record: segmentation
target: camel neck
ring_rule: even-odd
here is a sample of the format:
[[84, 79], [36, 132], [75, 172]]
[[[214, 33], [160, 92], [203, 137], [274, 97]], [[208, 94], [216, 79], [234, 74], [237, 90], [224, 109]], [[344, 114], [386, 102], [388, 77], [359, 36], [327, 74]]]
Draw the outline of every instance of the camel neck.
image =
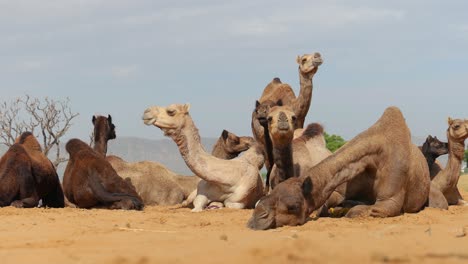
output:
[[459, 176], [462, 163], [464, 156], [464, 152], [465, 146], [463, 142], [456, 142], [449, 140], [449, 155], [447, 165], [443, 171], [442, 171], [448, 179], [450, 187], [451, 186], [456, 185]]
[[[301, 177], [303, 181], [308, 177], [311, 179], [313, 188], [311, 193], [308, 199], [310, 208], [314, 210], [323, 205], [337, 187], [345, 182], [350, 180], [364, 171], [369, 166], [373, 163], [374, 155], [380, 151], [379, 146], [372, 144], [375, 140], [364, 135], [360, 135], [349, 142], [344, 146], [338, 150], [335, 154], [330, 156], [312, 168], [307, 173], [308, 176]], [[366, 143], [359, 139], [357, 139], [363, 137], [367, 137]]]
[[193, 121], [189, 115], [187, 114], [184, 126], [180, 129], [170, 134], [170, 136], [174, 141], [177, 145], [182, 156], [188, 167], [198, 176], [203, 175], [204, 172], [203, 167], [205, 157], [208, 155], [201, 144], [199, 132]]
[[271, 138], [270, 138], [268, 126], [267, 124], [261, 124], [262, 128], [263, 126], [265, 145], [265, 150], [269, 165], [269, 169], [268, 167], [267, 170], [270, 171], [273, 166], [274, 162], [273, 153], [273, 146]]
[[291, 144], [287, 144], [287, 145], [279, 147], [280, 146], [274, 146], [273, 151], [273, 155], [274, 163], [276, 166], [277, 171], [277, 175], [280, 181], [280, 182], [284, 181], [289, 178], [294, 177], [294, 168], [292, 148]]
[[101, 138], [97, 136], [95, 136], [94, 143], [94, 148], [93, 146], [94, 151], [104, 157], [107, 155], [107, 150], [108, 144], [107, 139]]
[[303, 128], [304, 126], [305, 118], [309, 110], [311, 104], [313, 88], [312, 79], [313, 76], [308, 76], [303, 74], [299, 68], [300, 91], [293, 105], [294, 111], [297, 117], [296, 128]]

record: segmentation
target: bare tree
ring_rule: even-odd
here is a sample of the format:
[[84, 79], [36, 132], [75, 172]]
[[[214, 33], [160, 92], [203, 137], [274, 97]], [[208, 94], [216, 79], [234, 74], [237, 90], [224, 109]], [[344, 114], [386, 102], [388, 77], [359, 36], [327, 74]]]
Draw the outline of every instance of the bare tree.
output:
[[51, 99], [46, 97], [42, 100], [26, 95], [17, 99], [10, 103], [4, 102], [0, 105], [0, 143], [9, 147], [14, 144], [16, 138], [24, 132], [29, 131], [33, 133], [42, 144], [43, 152], [47, 157], [51, 150], [55, 148], [55, 159], [53, 163], [56, 168], [61, 163], [68, 160], [61, 156], [60, 147], [61, 139], [66, 133], [72, 125], [71, 121], [78, 116], [78, 113], [73, 113], [69, 105], [70, 101], [68, 98], [62, 101]]

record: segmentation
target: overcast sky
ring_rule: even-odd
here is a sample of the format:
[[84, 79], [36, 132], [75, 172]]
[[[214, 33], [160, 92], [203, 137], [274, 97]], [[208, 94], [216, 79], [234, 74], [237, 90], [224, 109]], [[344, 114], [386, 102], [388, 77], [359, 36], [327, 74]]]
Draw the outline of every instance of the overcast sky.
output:
[[154, 127], [146, 127], [140, 119], [144, 109], [152, 105], [167, 105], [173, 103], [191, 103], [191, 114], [203, 137], [218, 137], [224, 128], [241, 135], [251, 135], [250, 120], [255, 101], [271, 78], [278, 77], [291, 85], [297, 94], [299, 90], [296, 55], [320, 51], [325, 61], [314, 79], [313, 101], [306, 122], [321, 122], [330, 133], [340, 134], [348, 140], [375, 122], [387, 106], [396, 105], [402, 109], [413, 135], [423, 137], [430, 134], [445, 138], [447, 116], [468, 119], [468, 1], [397, 0], [393, 1], [277, 1], [267, 0], [257, 1], [179, 0], [175, 1], [133, 0], [0, 0], [0, 101], [8, 101], [25, 94], [58, 99], [69, 97], [74, 111], [80, 113], [68, 136], [87, 139], [92, 127], [91, 118], [94, 113], [111, 114], [116, 125], [118, 136], [133, 136], [157, 139], [163, 138], [162, 132]]

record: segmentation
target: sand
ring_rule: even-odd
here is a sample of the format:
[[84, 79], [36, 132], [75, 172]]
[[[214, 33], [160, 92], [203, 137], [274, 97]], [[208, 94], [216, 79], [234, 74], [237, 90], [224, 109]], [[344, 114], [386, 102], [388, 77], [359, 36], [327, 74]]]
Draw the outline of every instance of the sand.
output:
[[417, 214], [406, 214], [398, 217], [383, 219], [366, 218], [362, 219], [341, 219], [322, 218], [298, 227], [287, 227], [266, 231], [251, 231], [244, 226], [253, 211], [225, 209], [191, 213], [189, 209], [172, 207], [147, 207], [143, 212], [106, 210], [99, 209], [85, 210], [72, 208], [58, 209], [18, 209], [10, 207], [0, 208], [0, 263], [113, 263], [117, 264], [130, 263], [140, 264], [153, 263], [355, 263], [468, 263], [468, 207], [453, 207], [446, 211], [428, 208]]

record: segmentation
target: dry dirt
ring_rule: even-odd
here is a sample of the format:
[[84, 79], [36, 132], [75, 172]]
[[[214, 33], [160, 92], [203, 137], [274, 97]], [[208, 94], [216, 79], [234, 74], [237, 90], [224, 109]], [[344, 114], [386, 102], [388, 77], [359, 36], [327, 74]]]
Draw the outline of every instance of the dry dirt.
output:
[[95, 210], [84, 210], [71, 208], [59, 209], [19, 209], [7, 207], [0, 209], [0, 263], [113, 263], [117, 264], [130, 263], [140, 264], [153, 263], [334, 263], [468, 263], [468, 207], [452, 207], [447, 211], [427, 209], [417, 214], [408, 214], [398, 217], [383, 219], [338, 219], [324, 218], [309, 222], [301, 227], [288, 227], [267, 231], [251, 231], [244, 226], [251, 214], [251, 210], [230, 210], [226, 209], [192, 213], [188, 209], [149, 207], [142, 212]]

